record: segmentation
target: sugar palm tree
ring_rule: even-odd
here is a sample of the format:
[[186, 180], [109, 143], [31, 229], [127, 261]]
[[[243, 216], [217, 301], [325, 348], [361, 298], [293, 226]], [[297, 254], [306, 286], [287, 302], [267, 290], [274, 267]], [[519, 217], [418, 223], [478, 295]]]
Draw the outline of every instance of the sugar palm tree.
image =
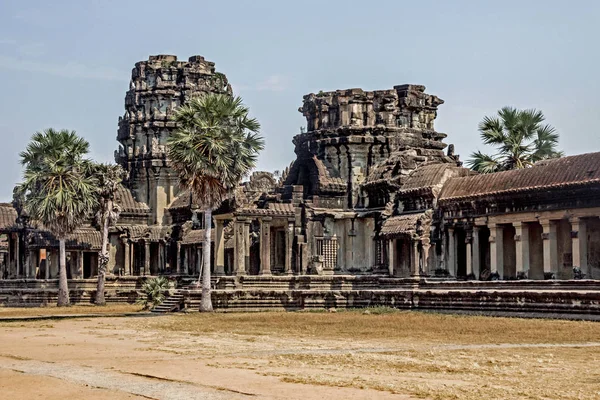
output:
[[526, 110], [520, 110], [510, 107], [505, 107], [498, 111], [498, 117], [485, 117], [479, 125], [479, 130], [484, 144], [493, 146], [498, 149], [498, 153], [494, 155], [485, 154], [480, 151], [473, 152], [471, 158], [467, 163], [473, 170], [483, 173], [488, 173], [514, 169], [528, 168], [536, 162], [545, 159], [561, 157], [563, 153], [557, 150], [559, 136], [554, 128], [548, 124], [544, 124], [545, 118], [542, 112], [534, 109]]
[[102, 230], [102, 246], [99, 259], [97, 287], [95, 301], [96, 305], [105, 305], [104, 289], [105, 285], [105, 279], [109, 258], [108, 243], [109, 227], [117, 222], [120, 212], [120, 207], [115, 201], [116, 194], [120, 184], [126, 176], [126, 172], [119, 165], [109, 164], [93, 164], [90, 172], [96, 183], [96, 194], [98, 202], [97, 206], [96, 217], [97, 224]]
[[58, 306], [65, 306], [69, 304], [69, 294], [67, 281], [65, 243], [67, 235], [71, 233], [89, 217], [96, 203], [93, 179], [87, 174], [88, 162], [84, 157], [88, 152], [89, 146], [88, 141], [76, 135], [75, 131], [49, 129], [35, 133], [24, 151], [20, 154], [21, 162], [24, 167], [24, 181], [15, 189], [24, 200], [24, 207], [30, 218], [49, 230], [59, 240], [59, 277]]
[[182, 188], [187, 188], [197, 203], [201, 206], [204, 213], [205, 235], [203, 241], [202, 296], [200, 311], [212, 311], [210, 279], [210, 258], [212, 213], [256, 164], [258, 153], [264, 146], [264, 141], [258, 134], [260, 126], [257, 120], [248, 116], [249, 109], [243, 105], [241, 98], [222, 94], [208, 94], [194, 99], [178, 109], [173, 118], [178, 128], [167, 141], [168, 156], [174, 169], [178, 174]]

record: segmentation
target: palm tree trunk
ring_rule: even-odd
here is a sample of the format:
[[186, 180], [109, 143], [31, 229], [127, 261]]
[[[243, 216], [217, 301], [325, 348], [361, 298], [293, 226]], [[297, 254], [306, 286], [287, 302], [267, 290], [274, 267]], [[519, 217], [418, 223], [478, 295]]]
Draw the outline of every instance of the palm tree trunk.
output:
[[67, 277], [66, 264], [66, 259], [65, 240], [62, 236], [59, 240], [59, 284], [57, 306], [69, 306], [69, 294]]
[[108, 200], [106, 204], [106, 209], [103, 213], [103, 232], [101, 253], [99, 259], [98, 278], [95, 302], [96, 305], [105, 305], [105, 279], [108, 261], [109, 261], [108, 246], [109, 220], [109, 215], [112, 210], [112, 201]]
[[211, 296], [211, 279], [210, 262], [211, 240], [212, 209], [206, 209], [204, 215], [205, 234], [203, 244], [203, 256], [202, 279], [202, 289], [200, 309], [201, 312], [212, 312], [213, 310]]

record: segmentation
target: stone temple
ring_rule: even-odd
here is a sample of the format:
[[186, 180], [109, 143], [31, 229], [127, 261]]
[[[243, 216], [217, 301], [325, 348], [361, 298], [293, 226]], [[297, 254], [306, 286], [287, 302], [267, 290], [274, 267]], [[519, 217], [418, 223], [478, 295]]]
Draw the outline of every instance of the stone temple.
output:
[[[354, 305], [379, 304], [414, 307], [418, 290], [422, 304], [438, 305], [449, 304], [459, 308], [491, 301], [483, 295], [473, 299], [472, 289], [489, 290], [509, 289], [522, 291], [540, 304], [564, 304], [563, 288], [586, 288], [587, 301], [577, 298], [572, 303], [600, 314], [600, 238], [600, 153], [589, 153], [540, 162], [527, 169], [480, 175], [464, 167], [445, 134], [435, 130], [436, 110], [445, 102], [419, 85], [405, 84], [382, 90], [346, 89], [305, 95], [299, 110], [306, 119], [306, 130], [291, 138], [297, 156], [279, 177], [267, 172], [254, 172], [214, 214], [212, 254], [216, 306], [226, 308], [243, 298], [252, 307], [285, 303], [292, 308], [307, 308], [312, 304]], [[225, 75], [215, 70], [215, 64], [198, 55], [181, 62], [175, 56], [157, 55], [135, 64], [125, 99], [125, 114], [119, 118], [115, 158], [130, 174], [117, 195], [122, 211], [118, 224], [110, 230], [111, 254], [108, 289], [138, 284], [140, 276], [167, 275], [177, 279], [181, 288], [200, 272], [204, 221], [192, 196], [180, 188], [166, 156], [165, 141], [176, 127], [171, 118], [173, 110], [194, 96], [204, 93], [233, 93]], [[3, 251], [2, 279], [39, 282], [58, 277], [57, 240], [28, 221], [10, 204], [0, 205], [0, 229], [6, 238]], [[73, 290], [89, 291], [85, 281], [96, 274], [101, 232], [91, 225], [76, 230], [67, 246]], [[518, 296], [509, 295], [492, 307], [509, 308], [520, 302]], [[540, 299], [539, 289], [560, 291]], [[301, 293], [324, 289], [320, 295]]]

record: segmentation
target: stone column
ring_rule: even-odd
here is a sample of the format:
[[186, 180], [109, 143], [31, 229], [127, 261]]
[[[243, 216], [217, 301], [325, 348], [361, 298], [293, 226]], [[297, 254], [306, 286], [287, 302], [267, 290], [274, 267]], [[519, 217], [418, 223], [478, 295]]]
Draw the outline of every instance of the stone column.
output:
[[83, 251], [78, 251], [77, 254], [77, 274], [76, 272], [77, 279], [81, 279], [83, 278], [84, 266], [84, 255]]
[[543, 229], [542, 237], [543, 241], [543, 257], [544, 279], [555, 279], [558, 271], [558, 257], [557, 234], [557, 227], [555, 221], [545, 220], [540, 220], [540, 223]]
[[389, 274], [390, 276], [394, 276], [395, 256], [395, 239], [389, 239], [388, 242], [388, 266]]
[[176, 247], [176, 270], [177, 274], [181, 274], [182, 272], [181, 252], [181, 243], [179, 242], [177, 242]]
[[469, 280], [471, 278], [470, 277], [473, 273], [473, 264], [472, 245], [471, 241], [468, 237], [465, 242], [466, 250], [466, 275]]
[[502, 279], [503, 275], [504, 264], [503, 245], [503, 227], [494, 223], [488, 224], [490, 231], [490, 236], [489, 240], [490, 244], [490, 273], [498, 275], [499, 279]]
[[250, 252], [251, 244], [252, 240], [251, 239], [250, 232], [251, 220], [246, 220], [243, 227], [244, 243], [244, 269], [246, 274], [250, 274]]
[[272, 217], [263, 217], [260, 222], [260, 231], [261, 235], [260, 240], [260, 264], [261, 262], [260, 271], [260, 275], [271, 275], [271, 256], [270, 252], [271, 246], [271, 237], [270, 230]]
[[448, 271], [450, 276], [456, 276], [456, 246], [454, 232], [454, 228], [447, 228], [448, 236], [447, 241], [448, 239], [448, 258], [446, 267]]
[[[201, 246], [197, 246], [196, 249], [196, 271], [199, 276], [199, 279], [201, 279], [201, 275], [203, 264], [202, 255], [202, 248]], [[203, 243], [202, 246], [204, 245]]]
[[479, 227], [475, 226], [474, 225], [472, 233], [472, 272], [476, 278], [474, 279], [479, 279], [481, 268], [480, 261], [481, 263], [481, 254], [479, 232]]
[[150, 274], [150, 242], [146, 240], [143, 242], [145, 243], [144, 266], [144, 271], [143, 275], [147, 275]]
[[124, 255], [123, 270], [123, 274], [126, 275], [131, 275], [130, 254], [131, 250], [129, 242], [127, 238], [122, 238], [123, 249]]
[[135, 253], [136, 243], [134, 242], [130, 242], [130, 275], [134, 275], [135, 273], [135, 268], [136, 258]]
[[517, 222], [513, 224], [515, 231], [516, 259], [516, 274], [518, 279], [527, 279], [529, 271], [530, 250], [529, 243], [529, 226], [523, 222]]
[[294, 219], [288, 220], [287, 229], [285, 233], [285, 238], [286, 242], [285, 246], [285, 266], [284, 273], [288, 275], [293, 275], [292, 266], [292, 250], [294, 234]]
[[21, 277], [21, 269], [20, 271], [21, 266], [20, 247], [20, 238], [18, 234], [16, 234], [15, 237], [16, 238], [14, 242], [15, 244], [15, 268], [16, 266], [15, 272], [15, 276], [19, 278]]
[[158, 242], [158, 273], [160, 274], [164, 273], [165, 269], [165, 265], [164, 250], [165, 244], [162, 242]]
[[578, 267], [585, 276], [587, 278], [592, 278], [590, 275], [590, 270], [588, 264], [588, 257], [587, 228], [585, 220], [575, 217], [570, 219], [570, 222], [572, 227], [571, 231], [572, 243], [572, 253], [573, 267]]
[[412, 245], [411, 266], [411, 276], [420, 276], [419, 265], [420, 257], [418, 247], [419, 241], [417, 240], [412, 240]]
[[246, 275], [245, 264], [245, 250], [244, 227], [244, 222], [238, 218], [234, 222], [234, 275]]
[[224, 253], [225, 255], [224, 230], [224, 221], [219, 219], [215, 219], [215, 248], [214, 255], [215, 275], [225, 275], [225, 260]]
[[[48, 249], [46, 249], [46, 254], [45, 273], [45, 279], [49, 279], [50, 277], [50, 262], [51, 256], [50, 258], [51, 251]], [[81, 263], [81, 271], [83, 271], [83, 268]], [[78, 258], [78, 264], [79, 262], [79, 256]]]

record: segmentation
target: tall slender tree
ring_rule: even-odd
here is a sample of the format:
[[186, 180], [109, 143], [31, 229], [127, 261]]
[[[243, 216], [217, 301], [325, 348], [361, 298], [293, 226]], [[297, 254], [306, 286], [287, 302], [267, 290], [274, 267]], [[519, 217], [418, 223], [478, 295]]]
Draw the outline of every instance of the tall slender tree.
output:
[[510, 107], [505, 107], [498, 111], [498, 117], [485, 117], [479, 125], [480, 134], [484, 144], [493, 146], [498, 149], [498, 153], [494, 155], [485, 154], [480, 151], [472, 152], [471, 159], [466, 162], [473, 170], [483, 173], [488, 173], [514, 169], [526, 168], [532, 166], [535, 162], [545, 159], [561, 157], [563, 153], [557, 150], [559, 136], [554, 127], [544, 123], [545, 118], [542, 112], [534, 109], [526, 110], [520, 110]]
[[173, 118], [178, 128], [167, 141], [168, 154], [172, 167], [178, 173], [181, 186], [189, 190], [196, 202], [201, 206], [204, 213], [205, 235], [203, 241], [202, 296], [200, 311], [212, 311], [210, 262], [212, 211], [217, 208], [228, 195], [255, 166], [258, 154], [264, 147], [264, 140], [258, 134], [261, 126], [256, 119], [248, 117], [249, 109], [244, 106], [241, 98], [222, 94], [207, 94], [192, 100], [178, 109]]
[[24, 151], [20, 154], [21, 162], [24, 167], [24, 181], [16, 187], [17, 195], [24, 198], [24, 206], [30, 218], [49, 230], [59, 240], [59, 277], [58, 306], [65, 306], [69, 304], [69, 295], [67, 279], [65, 243], [66, 238], [90, 216], [97, 202], [94, 190], [94, 181], [86, 172], [89, 167], [89, 161], [84, 157], [88, 153], [89, 143], [73, 131], [48, 129], [42, 132], [35, 133]]
[[108, 249], [109, 231], [109, 227], [117, 222], [121, 209], [115, 198], [119, 187], [126, 175], [126, 173], [121, 166], [113, 164], [93, 164], [89, 171], [96, 184], [96, 195], [98, 200], [96, 214], [96, 222], [98, 226], [102, 231], [102, 246], [99, 261], [97, 287], [95, 301], [96, 305], [105, 305], [105, 279], [110, 258]]

